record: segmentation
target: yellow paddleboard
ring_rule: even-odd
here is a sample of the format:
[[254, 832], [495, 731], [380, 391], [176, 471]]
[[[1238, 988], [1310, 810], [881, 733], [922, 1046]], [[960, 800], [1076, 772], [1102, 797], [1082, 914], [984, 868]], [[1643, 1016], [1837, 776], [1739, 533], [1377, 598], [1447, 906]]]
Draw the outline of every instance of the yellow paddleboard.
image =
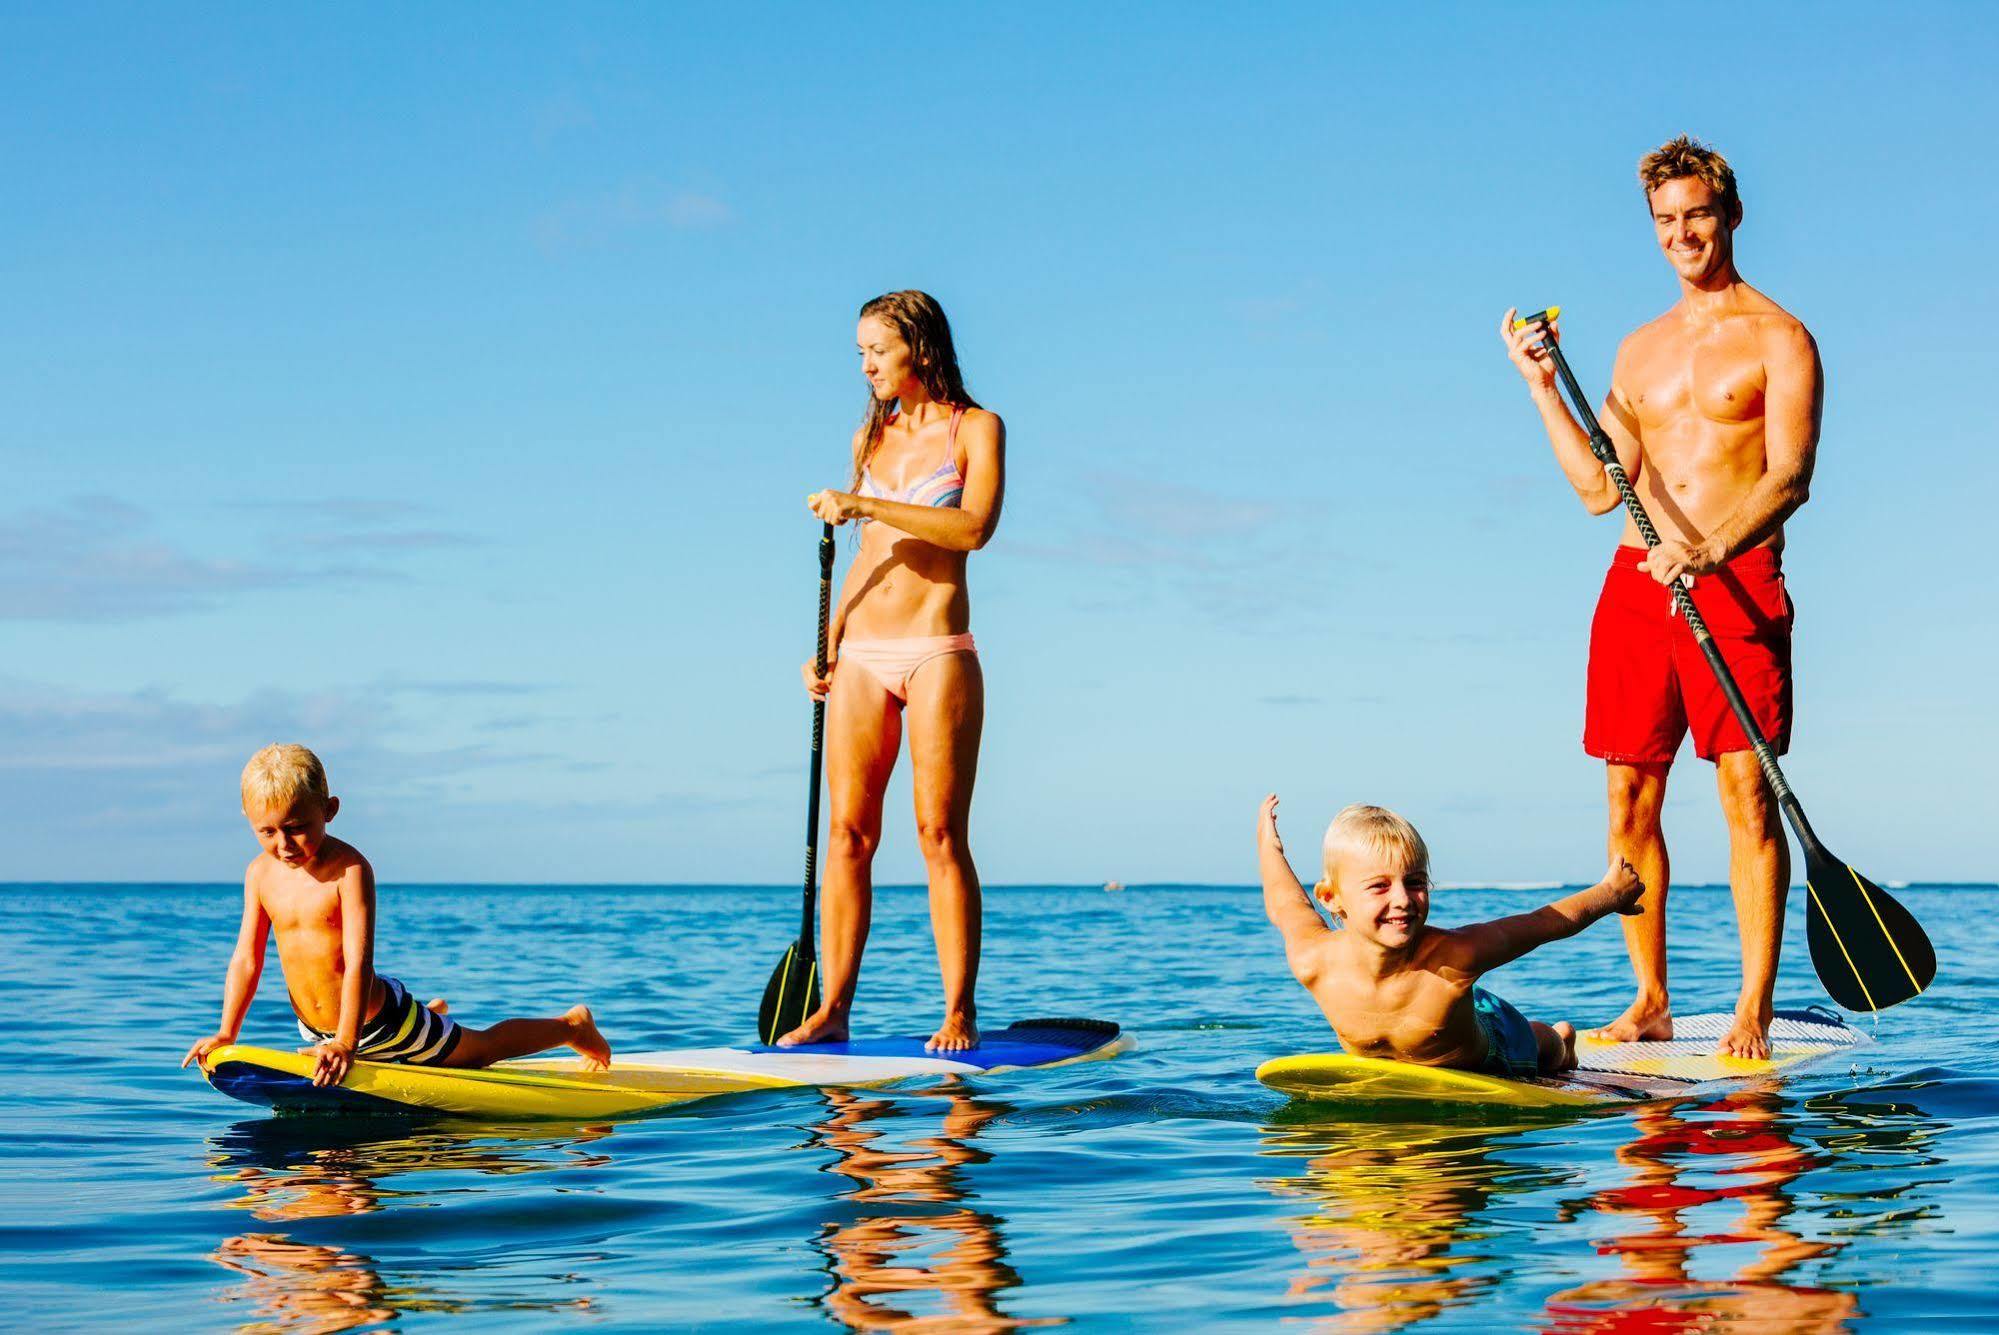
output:
[[923, 1036], [886, 1037], [779, 1049], [760, 1045], [615, 1054], [610, 1070], [587, 1072], [575, 1056], [522, 1058], [479, 1070], [358, 1061], [339, 1085], [320, 1088], [310, 1082], [316, 1059], [307, 1054], [241, 1045], [218, 1047], [203, 1062], [211, 1086], [232, 1097], [284, 1111], [451, 1115], [500, 1121], [545, 1118], [581, 1121], [646, 1114], [701, 1098], [766, 1089], [813, 1087], [873, 1087], [915, 1077], [988, 1074], [1113, 1057], [1133, 1047], [1134, 1039], [1110, 1022], [1074, 1019], [1027, 1020], [983, 1033], [979, 1045], [963, 1052], [929, 1053]]
[[1734, 1018], [1726, 1013], [1676, 1018], [1674, 1040], [1616, 1044], [1578, 1035], [1578, 1069], [1563, 1074], [1524, 1079], [1335, 1053], [1313, 1053], [1279, 1058], [1263, 1063], [1255, 1074], [1263, 1083], [1300, 1099], [1368, 1103], [1418, 1102], [1542, 1108], [1585, 1107], [1685, 1097], [1796, 1072], [1803, 1067], [1846, 1056], [1869, 1039], [1827, 1010], [1779, 1011], [1771, 1030], [1772, 1056], [1766, 1061], [1717, 1056], [1713, 1048]]

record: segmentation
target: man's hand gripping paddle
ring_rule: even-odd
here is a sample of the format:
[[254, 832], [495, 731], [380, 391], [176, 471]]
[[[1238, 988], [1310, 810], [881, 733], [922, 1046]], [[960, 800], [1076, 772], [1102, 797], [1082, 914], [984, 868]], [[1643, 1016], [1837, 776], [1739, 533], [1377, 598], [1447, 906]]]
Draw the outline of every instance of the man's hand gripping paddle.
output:
[[[1875, 884], [1832, 855], [1817, 839], [1683, 581], [1671, 585], [1676, 607], [1686, 621], [1753, 748], [1768, 783], [1803, 850], [1806, 864], [1808, 946], [1815, 969], [1830, 996], [1841, 1006], [1854, 1011], [1877, 1011], [1919, 995], [1935, 977], [1935, 955], [1929, 939], [1909, 912]], [[1515, 327], [1541, 326], [1543, 344], [1587, 434], [1590, 447], [1621, 496], [1648, 548], [1657, 547], [1661, 540], [1549, 327], [1559, 313], [1559, 306], [1516, 320]]]
[[[759, 1012], [758, 1035], [765, 1045], [799, 1025], [820, 1006], [821, 990], [815, 943], [816, 851], [821, 790], [825, 700], [814, 700], [810, 759], [806, 849], [801, 929], [797, 940], [789, 946], [766, 986]], [[827, 664], [832, 569], [834, 561], [833, 525], [824, 523], [818, 549], [820, 572], [816, 672], [823, 678]]]

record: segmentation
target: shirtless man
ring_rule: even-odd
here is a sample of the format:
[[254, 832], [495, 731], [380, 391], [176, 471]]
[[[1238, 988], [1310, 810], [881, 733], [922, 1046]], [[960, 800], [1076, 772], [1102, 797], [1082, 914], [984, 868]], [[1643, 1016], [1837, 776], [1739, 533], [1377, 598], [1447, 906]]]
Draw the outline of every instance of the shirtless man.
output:
[[[1671, 310], [1627, 336], [1619, 348], [1601, 420], [1663, 540], [1649, 555], [1628, 516], [1592, 624], [1584, 748], [1607, 763], [1610, 855], [1629, 859], [1646, 887], [1641, 913], [1624, 921], [1638, 992], [1629, 1009], [1598, 1033], [1612, 1040], [1662, 1039], [1673, 1035], [1664, 946], [1669, 861], [1660, 822], [1669, 769], [1685, 733], [1692, 730], [1698, 756], [1713, 761], [1730, 841], [1730, 877], [1742, 946], [1743, 976], [1733, 1024], [1717, 1046], [1721, 1054], [1766, 1058], [1790, 858], [1779, 812], [1749, 745], [1684, 622], [1672, 613], [1670, 582], [1684, 577], [1765, 735], [1782, 754], [1791, 728], [1790, 605], [1780, 572], [1784, 522], [1806, 500], [1819, 430], [1824, 381], [1814, 342], [1803, 324], [1739, 277], [1731, 244], [1743, 213], [1731, 168], [1714, 150], [1683, 136], [1646, 155], [1638, 167], [1660, 246], [1680, 281], [1680, 298]], [[1513, 310], [1500, 325], [1510, 358], [1527, 382], [1566, 478], [1591, 514], [1619, 508], [1620, 498], [1558, 392], [1539, 326], [1515, 331]]]

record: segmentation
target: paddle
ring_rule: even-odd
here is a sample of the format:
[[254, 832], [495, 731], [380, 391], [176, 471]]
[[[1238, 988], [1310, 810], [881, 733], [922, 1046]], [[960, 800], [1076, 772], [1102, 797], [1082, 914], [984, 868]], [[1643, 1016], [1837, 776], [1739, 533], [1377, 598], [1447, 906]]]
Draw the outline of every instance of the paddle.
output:
[[[801, 928], [798, 939], [788, 947], [768, 983], [759, 1009], [758, 1032], [762, 1043], [771, 1044], [776, 1038], [801, 1024], [820, 1005], [821, 991], [815, 942], [816, 854], [821, 788], [825, 702], [823, 698], [814, 700], [810, 758], [806, 848]], [[826, 674], [832, 569], [834, 561], [833, 525], [825, 523], [818, 547], [820, 571], [816, 668], [820, 676]]]
[[[1880, 887], [1832, 855], [1816, 837], [1683, 581], [1671, 585], [1675, 605], [1686, 621], [1753, 748], [1766, 779], [1803, 850], [1806, 864], [1808, 946], [1815, 970], [1832, 999], [1851, 1011], [1877, 1011], [1919, 995], [1935, 977], [1934, 947], [1910, 913]], [[1553, 335], [1546, 330], [1561, 308], [1555, 307], [1516, 320], [1515, 329], [1539, 324], [1546, 335], [1543, 340], [1575, 411], [1586, 429], [1590, 446], [1617, 490], [1649, 549], [1661, 541]]]

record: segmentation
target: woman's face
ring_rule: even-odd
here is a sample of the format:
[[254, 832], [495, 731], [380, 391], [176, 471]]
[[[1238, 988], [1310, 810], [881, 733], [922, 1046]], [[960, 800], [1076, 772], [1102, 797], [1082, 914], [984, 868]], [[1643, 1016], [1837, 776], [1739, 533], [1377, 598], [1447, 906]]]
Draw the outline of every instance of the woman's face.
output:
[[857, 342], [864, 374], [876, 399], [886, 401], [900, 397], [904, 388], [915, 375], [916, 368], [910, 347], [895, 326], [871, 316], [860, 319], [857, 328]]

